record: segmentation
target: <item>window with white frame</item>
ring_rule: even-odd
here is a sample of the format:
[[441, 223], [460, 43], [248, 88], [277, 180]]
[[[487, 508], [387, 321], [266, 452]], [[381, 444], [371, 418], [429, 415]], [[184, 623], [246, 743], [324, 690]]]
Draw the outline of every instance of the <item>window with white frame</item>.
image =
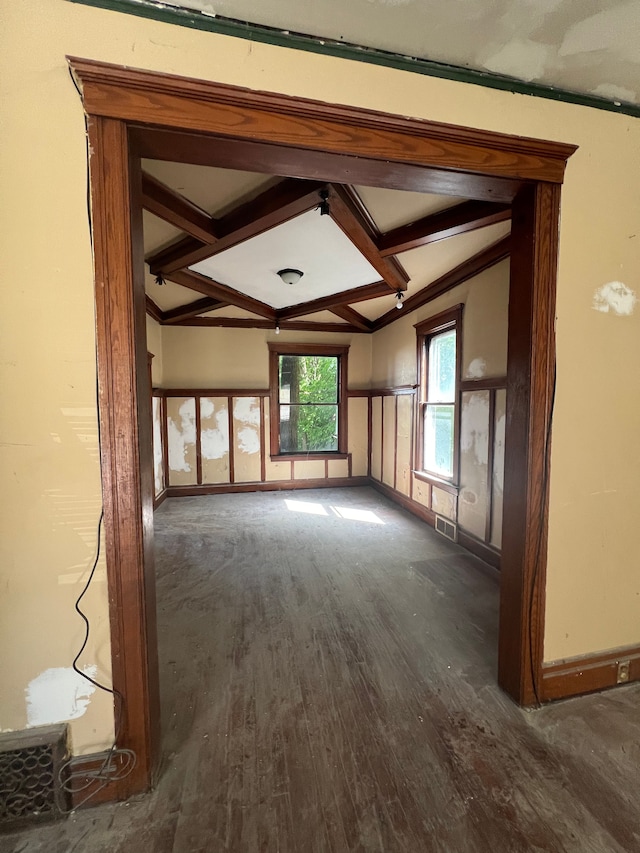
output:
[[417, 324], [419, 365], [418, 432], [416, 470], [425, 474], [454, 483], [457, 479], [458, 454], [457, 450], [459, 399], [459, 359], [462, 305]]

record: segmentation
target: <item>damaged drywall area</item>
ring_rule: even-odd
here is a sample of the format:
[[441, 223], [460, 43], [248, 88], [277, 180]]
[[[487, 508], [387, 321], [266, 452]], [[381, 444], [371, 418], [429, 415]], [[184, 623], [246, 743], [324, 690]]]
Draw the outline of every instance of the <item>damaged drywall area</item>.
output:
[[162, 432], [162, 400], [158, 397], [153, 397], [152, 404], [152, 416], [153, 420], [152, 427], [153, 458], [154, 462], [154, 493], [156, 497], [162, 493], [165, 487], [164, 478], [164, 470], [163, 457], [164, 459]]
[[[65, 722], [84, 716], [96, 687], [71, 667], [57, 667], [48, 669], [32, 680], [25, 689], [27, 713], [27, 725], [31, 727]], [[81, 671], [91, 678], [96, 678], [97, 669], [96, 665], [86, 665]]]
[[167, 431], [169, 479], [169, 485], [190, 485], [195, 484], [197, 479], [196, 450], [196, 398], [167, 398]]
[[604, 313], [609, 313], [619, 316], [630, 316], [634, 311], [637, 301], [635, 291], [620, 281], [611, 281], [596, 289], [593, 299], [593, 306], [594, 310]]
[[260, 439], [260, 425], [261, 421], [259, 397], [238, 397], [234, 398], [233, 411], [235, 478], [235, 482], [252, 482], [261, 480]]
[[458, 521], [461, 527], [478, 538], [484, 539], [488, 506], [487, 484], [488, 480], [490, 391], [484, 390], [462, 393], [460, 444], [460, 487], [458, 509]]
[[229, 420], [228, 399], [224, 397], [201, 397], [200, 403], [201, 435], [200, 433], [201, 452], [202, 482], [206, 484], [217, 484], [229, 482], [230, 476], [229, 455]]

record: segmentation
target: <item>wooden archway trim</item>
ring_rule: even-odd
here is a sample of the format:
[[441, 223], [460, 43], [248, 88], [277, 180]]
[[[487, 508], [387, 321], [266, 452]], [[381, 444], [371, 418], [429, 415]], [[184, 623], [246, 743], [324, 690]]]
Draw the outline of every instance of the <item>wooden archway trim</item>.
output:
[[126, 696], [126, 714], [119, 733], [119, 744], [135, 750], [139, 759], [135, 770], [112, 794], [121, 799], [151, 786], [159, 754], [159, 712], [153, 545], [151, 449], [142, 248], [140, 156], [151, 156], [224, 166], [255, 153], [253, 168], [283, 174], [283, 163], [295, 163], [296, 175], [338, 180], [348, 163], [350, 183], [445, 192], [456, 196], [512, 202], [513, 210], [508, 358], [506, 459], [499, 651], [499, 683], [520, 705], [534, 703], [542, 668], [548, 489], [549, 423], [553, 392], [554, 326], [560, 187], [566, 162], [574, 147], [238, 89], [228, 86], [75, 59], [69, 61], [80, 86], [88, 117], [93, 215], [102, 464], [114, 686]]

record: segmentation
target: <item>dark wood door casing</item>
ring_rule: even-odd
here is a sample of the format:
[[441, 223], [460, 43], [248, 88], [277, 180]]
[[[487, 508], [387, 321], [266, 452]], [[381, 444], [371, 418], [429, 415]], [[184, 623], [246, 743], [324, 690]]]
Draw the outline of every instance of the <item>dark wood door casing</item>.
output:
[[93, 212], [101, 446], [114, 686], [127, 700], [117, 745], [134, 749], [139, 759], [135, 772], [116, 786], [112, 797], [121, 799], [150, 788], [159, 760], [159, 702], [153, 559], [153, 484], [144, 316], [140, 157], [147, 156], [222, 166], [284, 174], [338, 181], [348, 167], [350, 183], [435, 192], [514, 204], [511, 273], [505, 511], [499, 649], [499, 683], [521, 704], [535, 702], [535, 683], [541, 675], [546, 553], [546, 496], [548, 484], [548, 420], [552, 395], [553, 329], [560, 185], [573, 146], [427, 122], [70, 58], [89, 118], [91, 187]]

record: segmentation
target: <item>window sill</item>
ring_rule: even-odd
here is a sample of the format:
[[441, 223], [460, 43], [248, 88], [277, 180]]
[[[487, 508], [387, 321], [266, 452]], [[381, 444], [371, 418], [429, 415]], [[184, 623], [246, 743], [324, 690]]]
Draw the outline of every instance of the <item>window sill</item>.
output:
[[336, 451], [329, 451], [323, 452], [319, 452], [280, 454], [271, 454], [269, 459], [273, 462], [282, 461], [304, 461], [342, 459], [348, 459], [349, 454]]
[[458, 495], [459, 491], [459, 486], [448, 480], [442, 479], [435, 475], [423, 471], [413, 470], [412, 472], [415, 477], [420, 480], [428, 483], [454, 495]]

